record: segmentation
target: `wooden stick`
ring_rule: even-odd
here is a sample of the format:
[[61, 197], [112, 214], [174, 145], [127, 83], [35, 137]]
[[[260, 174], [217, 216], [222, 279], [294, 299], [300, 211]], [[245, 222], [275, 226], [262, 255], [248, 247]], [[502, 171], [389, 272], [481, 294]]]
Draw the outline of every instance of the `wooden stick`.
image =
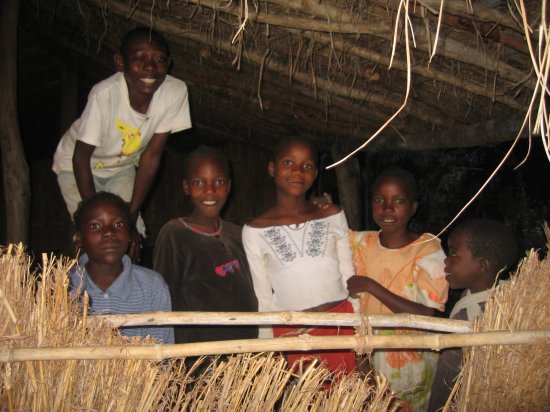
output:
[[177, 357], [241, 353], [252, 352], [329, 350], [338, 349], [348, 349], [353, 350], [363, 347], [382, 349], [428, 349], [439, 350], [452, 347], [523, 344], [548, 344], [550, 339], [550, 330], [531, 330], [514, 332], [498, 331], [464, 334], [392, 335], [356, 337], [350, 336], [314, 337], [306, 334], [297, 337], [266, 339], [254, 339], [167, 345], [157, 344], [150, 346], [81, 347], [55, 348], [17, 349], [8, 348], [0, 349], [0, 362], [36, 361], [41, 360], [85, 360], [130, 359], [162, 360]]
[[[108, 321], [116, 327], [172, 325], [296, 325], [319, 326], [344, 326], [359, 327], [362, 323], [363, 316], [359, 314], [304, 312], [264, 312], [260, 313], [254, 312], [147, 312], [149, 313], [94, 316], [88, 318], [88, 322], [92, 321]], [[372, 327], [394, 327], [424, 329], [445, 332], [466, 333], [471, 331], [471, 323], [467, 321], [462, 321], [408, 314], [374, 314], [365, 316], [365, 322]]]

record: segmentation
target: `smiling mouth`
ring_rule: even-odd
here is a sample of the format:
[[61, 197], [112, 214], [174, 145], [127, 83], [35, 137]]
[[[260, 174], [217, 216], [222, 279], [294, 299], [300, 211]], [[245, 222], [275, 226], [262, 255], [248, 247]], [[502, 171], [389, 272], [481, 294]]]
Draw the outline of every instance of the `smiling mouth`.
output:
[[156, 83], [157, 79], [151, 78], [142, 78], [139, 80], [148, 85], [152, 85]]
[[393, 219], [385, 218], [387, 219], [382, 219], [382, 222], [387, 224], [391, 223], [395, 223], [396, 221], [396, 219], [392, 218]]
[[213, 206], [217, 204], [217, 202], [213, 200], [206, 200], [202, 202], [204, 205], [209, 206]]
[[118, 243], [107, 243], [109, 244], [104, 244], [101, 249], [105, 251], [119, 250], [120, 246]]

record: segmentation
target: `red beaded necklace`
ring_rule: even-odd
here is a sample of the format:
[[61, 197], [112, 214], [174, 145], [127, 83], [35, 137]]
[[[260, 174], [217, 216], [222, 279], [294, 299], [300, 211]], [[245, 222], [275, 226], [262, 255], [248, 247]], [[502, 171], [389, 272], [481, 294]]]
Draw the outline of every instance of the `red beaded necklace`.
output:
[[182, 223], [189, 229], [193, 232], [197, 234], [208, 236], [218, 237], [221, 233], [222, 229], [222, 223], [221, 218], [218, 218], [219, 220], [218, 228], [213, 232], [205, 232], [198, 229], [192, 226], [193, 225], [187, 222], [187, 218], [181, 218]]

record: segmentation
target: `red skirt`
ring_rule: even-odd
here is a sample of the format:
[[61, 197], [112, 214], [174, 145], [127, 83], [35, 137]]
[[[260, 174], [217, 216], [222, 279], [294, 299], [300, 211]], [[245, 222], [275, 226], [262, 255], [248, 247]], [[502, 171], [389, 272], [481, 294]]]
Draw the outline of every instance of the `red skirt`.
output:
[[[293, 365], [301, 359], [318, 359], [333, 372], [338, 372], [349, 373], [355, 370], [355, 356], [353, 351], [349, 350], [332, 350], [318, 352], [314, 351], [306, 352], [285, 352], [287, 359], [289, 365]], [[353, 336], [355, 332], [353, 327], [337, 327], [325, 326], [310, 328], [306, 328], [291, 326], [273, 326], [273, 333], [275, 337], [295, 337], [306, 333], [312, 336]], [[339, 313], [354, 313], [353, 308], [349, 301], [345, 300], [327, 312]]]

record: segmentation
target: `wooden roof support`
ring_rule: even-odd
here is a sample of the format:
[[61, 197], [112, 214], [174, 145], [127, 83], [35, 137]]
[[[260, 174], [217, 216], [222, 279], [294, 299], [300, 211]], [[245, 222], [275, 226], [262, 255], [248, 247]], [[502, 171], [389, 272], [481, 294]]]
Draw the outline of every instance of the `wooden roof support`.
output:
[[[336, 84], [320, 78], [312, 79], [311, 73], [295, 72], [292, 78], [311, 87], [313, 79], [316, 87], [332, 94], [357, 100], [369, 102], [396, 110], [402, 105], [402, 97], [394, 94], [377, 94]], [[427, 123], [441, 126], [449, 124], [449, 117], [430, 107], [416, 101], [404, 110], [404, 114], [413, 116]], [[176, 22], [165, 20], [155, 20], [155, 26], [165, 32], [203, 44], [212, 44], [211, 39], [204, 35], [182, 30], [182, 26]], [[252, 50], [246, 50], [246, 58], [251, 62], [270, 70], [284, 75], [288, 74], [288, 68], [283, 64], [276, 62], [272, 59], [264, 60], [264, 55]], [[128, 5], [121, 0], [112, 0], [109, 4], [109, 10], [114, 13], [127, 18]], [[143, 24], [150, 24], [151, 13], [137, 8], [131, 15], [133, 20]], [[228, 41], [219, 40], [215, 45], [226, 52], [235, 52], [235, 46]]]
[[[412, 73], [417, 75], [444, 83], [449, 85], [495, 101], [522, 112], [526, 110], [526, 103], [518, 101], [509, 96], [493, 93], [493, 90], [484, 85], [471, 80], [461, 79], [448, 73], [435, 69], [434, 67], [430, 68], [420, 65], [415, 65], [411, 67]], [[388, 68], [390, 63], [390, 59], [377, 52], [357, 45], [351, 42], [336, 39], [328, 35], [317, 33], [315, 36], [316, 41], [327, 45], [331, 45], [340, 51], [344, 51], [352, 55], [369, 60], [373, 62], [384, 66]], [[406, 62], [397, 57], [393, 59], [392, 68], [402, 71], [406, 71]], [[306, 32], [302, 34], [312, 40], [314, 36], [311, 33]]]
[[[358, 19], [340, 20], [336, 22], [330, 21], [326, 24], [318, 25], [314, 19], [297, 19], [291, 16], [283, 16], [250, 10], [248, 18], [252, 21], [307, 31], [323, 31], [327, 33], [339, 33], [366, 34], [381, 38], [389, 41], [393, 40], [392, 24], [388, 21], [364, 24], [360, 23]], [[534, 90], [534, 82], [530, 80], [532, 76], [496, 58], [496, 52], [491, 52], [491, 47], [486, 47], [484, 51], [473, 48], [448, 36], [441, 38], [438, 47], [438, 55], [460, 62], [475, 66], [494, 73], [514, 84], [522, 84]], [[271, 2], [285, 8], [311, 14], [317, 17], [324, 19], [337, 13], [338, 9], [332, 10], [325, 5], [326, 2], [296, 2], [292, 0], [278, 0]], [[430, 53], [430, 39], [435, 39], [435, 32], [428, 32], [418, 23], [414, 28], [417, 49]], [[214, 0], [188, 0], [189, 3], [211, 8], [238, 17], [242, 14], [237, 6], [219, 7], [219, 3]], [[169, 13], [187, 18], [189, 17], [177, 12], [178, 8], [171, 4], [170, 9], [163, 8]], [[472, 35], [472, 43], [476, 44], [475, 39]], [[349, 17], [341, 12], [340, 16]]]
[[[464, 148], [501, 143], [514, 140], [517, 136], [521, 126], [522, 120], [520, 116], [514, 116], [506, 118], [497, 118], [471, 125], [432, 132], [421, 135], [409, 136], [404, 140], [394, 138], [378, 139], [369, 146], [369, 150], [383, 151], [384, 150], [428, 150], [444, 148]], [[525, 132], [520, 137], [526, 139], [529, 135]]]

